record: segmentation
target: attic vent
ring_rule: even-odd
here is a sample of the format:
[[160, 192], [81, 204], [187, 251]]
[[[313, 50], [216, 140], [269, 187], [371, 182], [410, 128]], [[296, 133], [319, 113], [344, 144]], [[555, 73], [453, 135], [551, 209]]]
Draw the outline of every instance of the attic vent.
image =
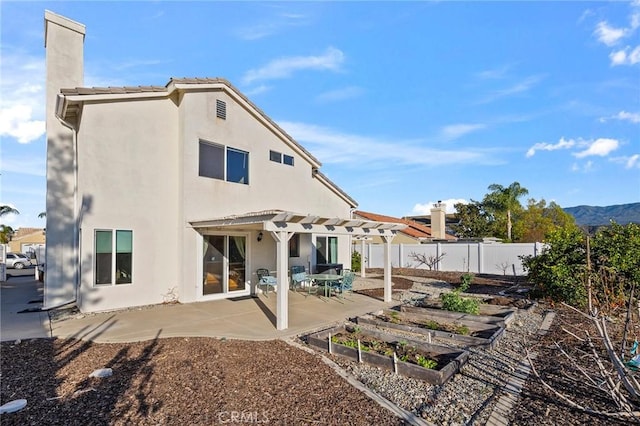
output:
[[220, 100], [216, 100], [216, 117], [225, 120], [226, 118], [226, 104], [225, 102]]

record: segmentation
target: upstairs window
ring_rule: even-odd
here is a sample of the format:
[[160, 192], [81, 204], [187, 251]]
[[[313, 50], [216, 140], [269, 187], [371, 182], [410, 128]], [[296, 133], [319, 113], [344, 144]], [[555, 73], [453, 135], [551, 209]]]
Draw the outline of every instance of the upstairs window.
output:
[[199, 148], [199, 176], [207, 177], [217, 179], [224, 179], [224, 146], [222, 146], [200, 141]]
[[246, 152], [232, 148], [227, 148], [227, 181], [232, 182], [245, 184], [249, 183], [248, 169], [249, 156], [248, 152]]
[[283, 157], [283, 163], [287, 165], [293, 166], [294, 164], [294, 160], [293, 156], [290, 156], [285, 154]]
[[270, 150], [269, 153], [270, 161], [292, 166], [294, 165], [294, 157], [286, 154], [282, 154], [282, 153], [276, 151]]
[[199, 145], [199, 176], [228, 181], [229, 182], [249, 184], [249, 153], [238, 149], [223, 146], [200, 140]]
[[282, 161], [282, 154], [278, 152], [270, 150], [270, 161], [281, 163]]

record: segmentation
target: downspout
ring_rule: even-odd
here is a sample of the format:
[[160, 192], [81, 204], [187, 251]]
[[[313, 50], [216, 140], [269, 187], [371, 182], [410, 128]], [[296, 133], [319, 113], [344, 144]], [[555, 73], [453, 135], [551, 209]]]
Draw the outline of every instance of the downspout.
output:
[[63, 126], [71, 130], [73, 139], [73, 162], [74, 184], [73, 193], [74, 202], [73, 211], [74, 227], [73, 234], [74, 238], [73, 247], [73, 257], [75, 262], [74, 281], [74, 298], [68, 301], [63, 302], [53, 306], [42, 308], [43, 311], [54, 309], [77, 302], [78, 296], [78, 289], [80, 270], [80, 263], [78, 255], [79, 242], [77, 213], [78, 209], [78, 178], [77, 167], [78, 163], [77, 154], [77, 131], [73, 126], [62, 118], [62, 113], [66, 108], [66, 101], [62, 95], [57, 95], [56, 110], [55, 116]]

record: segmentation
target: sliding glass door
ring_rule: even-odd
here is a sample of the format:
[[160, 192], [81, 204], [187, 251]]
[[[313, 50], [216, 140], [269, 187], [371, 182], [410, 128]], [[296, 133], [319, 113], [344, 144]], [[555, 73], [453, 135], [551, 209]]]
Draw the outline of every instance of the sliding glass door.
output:
[[203, 278], [202, 295], [204, 296], [237, 292], [243, 292], [246, 288], [246, 249], [247, 237], [243, 235], [203, 235]]

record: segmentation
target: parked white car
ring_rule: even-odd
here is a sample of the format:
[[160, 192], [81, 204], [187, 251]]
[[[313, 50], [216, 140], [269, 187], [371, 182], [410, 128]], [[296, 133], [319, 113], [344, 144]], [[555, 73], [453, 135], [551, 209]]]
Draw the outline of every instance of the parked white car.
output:
[[25, 267], [31, 266], [31, 259], [27, 255], [20, 253], [16, 253], [8, 252], [6, 255], [6, 267], [9, 268], [22, 269]]

